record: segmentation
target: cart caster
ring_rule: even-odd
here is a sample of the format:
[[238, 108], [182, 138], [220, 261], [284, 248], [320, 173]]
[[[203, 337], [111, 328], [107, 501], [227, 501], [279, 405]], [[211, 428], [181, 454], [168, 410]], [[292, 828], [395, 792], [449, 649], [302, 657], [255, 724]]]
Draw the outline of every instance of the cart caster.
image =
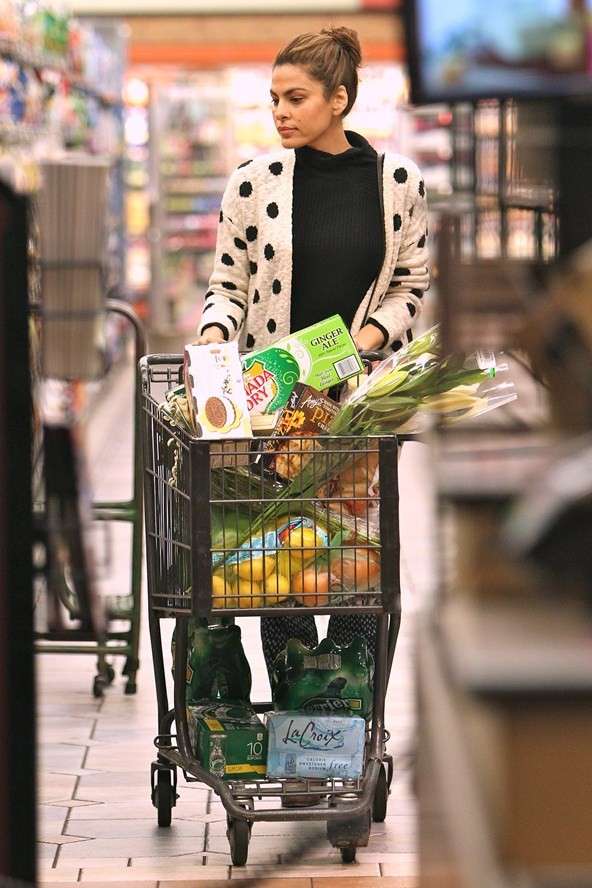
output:
[[106, 677], [102, 674], [97, 674], [94, 678], [93, 682], [92, 691], [93, 697], [98, 698], [103, 698], [105, 689], [108, 683]]
[[331, 845], [340, 849], [343, 862], [351, 862], [355, 861], [356, 848], [366, 846], [370, 837], [371, 821], [371, 813], [369, 810], [364, 813], [348, 819], [327, 819], [327, 838]]
[[136, 694], [137, 690], [137, 686], [135, 678], [135, 675], [129, 677], [125, 685], [124, 690], [124, 695], [132, 695]]
[[356, 846], [349, 846], [340, 848], [342, 863], [346, 864], [350, 864], [355, 862], [356, 858]]
[[374, 794], [372, 808], [372, 818], [375, 823], [382, 823], [386, 819], [389, 790], [385, 766], [381, 765], [379, 772]]
[[230, 846], [231, 859], [234, 866], [243, 866], [247, 863], [250, 834], [249, 823], [245, 820], [240, 819], [232, 820], [228, 817], [229, 823], [227, 835]]
[[175, 789], [171, 782], [170, 771], [162, 769], [158, 771], [156, 784], [153, 791], [152, 798], [153, 804], [157, 809], [157, 818], [158, 826], [164, 828], [170, 827], [172, 819], [172, 809], [176, 802], [176, 796]]

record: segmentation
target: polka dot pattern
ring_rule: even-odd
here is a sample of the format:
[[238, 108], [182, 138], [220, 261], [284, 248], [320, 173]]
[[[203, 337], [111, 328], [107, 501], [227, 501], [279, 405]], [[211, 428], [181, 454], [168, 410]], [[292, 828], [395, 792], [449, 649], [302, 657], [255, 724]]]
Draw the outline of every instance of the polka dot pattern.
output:
[[404, 184], [408, 178], [408, 174], [407, 170], [403, 167], [398, 167], [394, 173], [394, 177], [395, 181], [399, 184]]
[[234, 317], [230, 316], [232, 315], [227, 315], [227, 318], [231, 321], [233, 325], [235, 330], [239, 329], [238, 328], [238, 324]]
[[272, 334], [276, 331], [277, 327], [276, 323], [274, 319], [270, 318], [267, 323], [267, 327], [268, 331]]
[[396, 267], [395, 270], [395, 276], [406, 276], [410, 275], [410, 269], [405, 267]]
[[214, 303], [210, 302], [205, 304], [203, 310], [202, 309], [202, 314], [213, 307], [214, 307]]
[[283, 164], [280, 162], [274, 162], [269, 165], [269, 170], [273, 175], [278, 176], [282, 173], [283, 169]]
[[242, 250], [246, 250], [247, 246], [246, 242], [241, 239], [237, 237], [234, 238], [234, 243], [237, 248]]
[[219, 222], [222, 223], [224, 219], [224, 216], [222, 211], [221, 209], [219, 216]]
[[259, 303], [260, 299], [260, 295], [259, 290], [256, 289], [253, 296], [253, 303], [255, 304]]
[[250, 197], [253, 191], [252, 185], [250, 181], [245, 181], [241, 183], [239, 189], [239, 193], [241, 197], [246, 198]]
[[272, 245], [268, 243], [268, 244], [265, 245], [264, 251], [264, 255], [267, 260], [270, 261], [272, 260], [275, 254], [275, 251]]
[[423, 235], [418, 242], [417, 245], [419, 248], [423, 248], [425, 246], [426, 240], [426, 235]]
[[414, 205], [412, 205], [409, 210], [409, 218], [412, 218], [414, 211], [415, 208]]
[[410, 343], [413, 341], [413, 334], [411, 330], [407, 330], [406, 333], [407, 342]]
[[419, 194], [422, 198], [425, 197], [425, 185], [424, 180], [420, 180], [419, 184], [418, 189]]
[[281, 291], [282, 287], [281, 283], [278, 279], [274, 279], [272, 286], [272, 290], [275, 295], [278, 295]]
[[258, 234], [258, 230], [256, 226], [248, 226], [246, 230], [246, 237], [248, 242], [254, 242], [256, 239]]
[[237, 169], [241, 169], [246, 167], [247, 166], [252, 163], [252, 159], [248, 159], [250, 160], [245, 161], [238, 165]]
[[266, 211], [268, 216], [273, 219], [277, 218], [279, 214], [279, 209], [277, 203], [273, 202], [267, 205]]
[[255, 345], [255, 339], [253, 335], [249, 333], [246, 337], [246, 346], [248, 349], [252, 349]]
[[406, 303], [407, 308], [411, 317], [414, 317], [416, 313], [416, 308], [414, 304], [407, 302], [409, 303]]
[[237, 285], [230, 281], [223, 281], [222, 283], [222, 287], [227, 290], [232, 291], [238, 290], [237, 289]]
[[256, 275], [258, 268], [258, 266], [256, 262], [252, 261], [250, 261], [250, 272], [252, 276]]
[[403, 343], [399, 340], [395, 340], [392, 344], [392, 350], [395, 352], [399, 350], [403, 347]]
[[221, 261], [224, 265], [228, 266], [232, 266], [235, 264], [233, 258], [227, 253], [223, 253], [221, 257]]
[[396, 232], [400, 230], [402, 225], [402, 220], [400, 215], [399, 214], [395, 214], [393, 218], [393, 227], [395, 232]]
[[206, 299], [211, 296], [215, 294], [214, 293], [212, 290], [208, 290], [206, 293], [204, 298]]
[[409, 292], [418, 298], [423, 298], [423, 291], [419, 289], [414, 288]]

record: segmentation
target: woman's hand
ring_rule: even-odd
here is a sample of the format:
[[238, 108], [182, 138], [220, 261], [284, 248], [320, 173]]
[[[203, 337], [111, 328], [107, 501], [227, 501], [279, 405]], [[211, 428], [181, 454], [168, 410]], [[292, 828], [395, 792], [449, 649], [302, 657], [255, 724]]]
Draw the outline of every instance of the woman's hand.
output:
[[216, 344], [225, 342], [224, 336], [221, 330], [216, 327], [210, 327], [201, 334], [192, 344], [197, 345]]
[[360, 352], [381, 350], [384, 345], [384, 337], [382, 333], [378, 328], [371, 324], [366, 324], [354, 337], [354, 341], [357, 347]]

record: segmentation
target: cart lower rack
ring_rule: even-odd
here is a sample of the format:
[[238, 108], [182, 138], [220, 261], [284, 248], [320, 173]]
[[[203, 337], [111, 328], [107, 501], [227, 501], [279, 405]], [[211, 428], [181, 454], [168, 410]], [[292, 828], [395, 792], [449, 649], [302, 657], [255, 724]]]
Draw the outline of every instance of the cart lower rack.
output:
[[[266, 456], [280, 451], [297, 466], [294, 479], [280, 486], [268, 473], [257, 441], [206, 442], [187, 433], [162, 409], [168, 392], [182, 382], [182, 357], [173, 355], [151, 355], [140, 361], [149, 620], [158, 706], [157, 757], [151, 768], [152, 799], [160, 826], [169, 826], [177, 797], [177, 769], [189, 780], [201, 781], [216, 792], [226, 809], [232, 864], [245, 865], [251, 829], [257, 821], [326, 820], [328, 841], [340, 849], [344, 863], [354, 861], [357, 847], [367, 845], [372, 821], [384, 821], [394, 765], [385, 750], [385, 698], [400, 622], [397, 438], [292, 438], [268, 440]], [[186, 680], [190, 620], [231, 621], [237, 616], [288, 617], [301, 614], [372, 615], [375, 619], [374, 671], [371, 708], [367, 721], [363, 772], [361, 778], [294, 778], [223, 779], [202, 766], [192, 746], [187, 715]], [[173, 708], [169, 708], [160, 620], [175, 618], [174, 689]], [[322, 565], [305, 591], [291, 596], [277, 579], [282, 571], [293, 580], [304, 573], [308, 564]], [[346, 496], [335, 480], [353, 467], [365, 481], [358, 490], [355, 479]], [[272, 702], [254, 703], [255, 712], [273, 711]], [[310, 804], [294, 808], [294, 798]], [[329, 586], [317, 577], [330, 576]], [[280, 798], [281, 808], [269, 803]]]

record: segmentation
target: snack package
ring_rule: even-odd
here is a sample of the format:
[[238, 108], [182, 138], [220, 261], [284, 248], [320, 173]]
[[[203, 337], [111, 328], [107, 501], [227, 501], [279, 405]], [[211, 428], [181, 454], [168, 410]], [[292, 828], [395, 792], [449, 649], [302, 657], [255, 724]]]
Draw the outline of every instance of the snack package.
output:
[[[188, 705], [204, 699], [213, 700], [240, 700], [248, 702], [251, 688], [251, 671], [242, 646], [240, 626], [234, 625], [216, 625], [208, 626], [205, 620], [198, 622], [191, 620], [189, 626], [188, 649], [186, 680], [186, 698]], [[174, 662], [175, 639], [173, 634], [172, 644], [173, 664]]]
[[[272, 346], [250, 353], [243, 357], [243, 376], [247, 393], [251, 400], [251, 410], [255, 413], [273, 413], [285, 405], [296, 382], [300, 381], [318, 390], [327, 389], [363, 372], [363, 364], [349, 330], [339, 315], [335, 315], [323, 321], [281, 339]], [[297, 376], [293, 360], [297, 364], [299, 372]]]
[[[289, 480], [296, 475], [309, 460], [316, 443], [310, 437], [327, 433], [330, 423], [340, 410], [339, 405], [312, 387], [301, 383], [296, 383], [288, 401], [281, 412], [273, 436], [263, 443], [263, 462], [266, 469], [274, 472], [281, 478]], [[288, 436], [292, 439], [305, 438], [306, 440], [277, 441], [278, 436]]]
[[250, 438], [252, 435], [237, 342], [203, 345], [186, 345], [184, 355], [184, 373], [187, 396], [194, 434], [205, 439], [240, 438]]
[[322, 778], [338, 777], [352, 779], [362, 776], [363, 770], [365, 735], [365, 719], [353, 715], [331, 716], [309, 715], [299, 712], [271, 713], [267, 719], [268, 741], [267, 773], [269, 777], [283, 778], [287, 777]]
[[251, 705], [242, 700], [220, 702], [204, 700], [187, 707], [188, 726], [192, 746], [198, 759], [204, 768], [216, 776], [228, 780], [257, 779], [265, 775], [267, 755], [267, 730]]
[[326, 638], [315, 648], [311, 649], [296, 639], [290, 639], [285, 649], [278, 654], [273, 665], [271, 677], [272, 694], [275, 710], [280, 711], [297, 711], [309, 713], [342, 714], [354, 714], [368, 719], [372, 709], [374, 661], [364, 638], [356, 637], [348, 646], [341, 646]]

